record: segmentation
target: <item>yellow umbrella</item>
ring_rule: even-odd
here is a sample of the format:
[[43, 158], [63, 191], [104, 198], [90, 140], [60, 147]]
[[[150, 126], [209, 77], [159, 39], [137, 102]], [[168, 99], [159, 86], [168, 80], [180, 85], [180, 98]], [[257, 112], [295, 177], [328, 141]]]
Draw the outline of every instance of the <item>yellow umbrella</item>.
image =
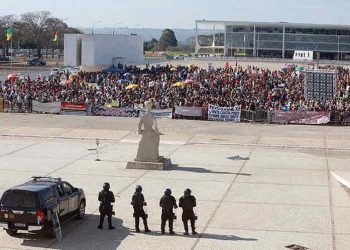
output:
[[126, 88], [127, 90], [132, 89], [134, 89], [139, 87], [139, 85], [135, 84], [129, 84]]
[[183, 82], [178, 82], [172, 85], [174, 87], [184, 87], [186, 84]]
[[172, 71], [176, 71], [176, 68], [172, 67], [174, 68], [169, 69]]

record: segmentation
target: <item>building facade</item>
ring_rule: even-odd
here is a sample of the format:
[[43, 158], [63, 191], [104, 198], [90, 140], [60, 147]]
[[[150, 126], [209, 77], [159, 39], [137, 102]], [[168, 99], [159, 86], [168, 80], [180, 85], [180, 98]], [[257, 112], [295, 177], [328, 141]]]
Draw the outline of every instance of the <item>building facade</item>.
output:
[[104, 66], [114, 64], [118, 61], [127, 64], [138, 64], [142, 62], [143, 58], [143, 41], [141, 37], [136, 35], [128, 35], [92, 34], [64, 34], [64, 65], [67, 66], [91, 66], [89, 67]]
[[[227, 56], [264, 57], [285, 58], [292, 58], [295, 50], [306, 51], [312, 51], [315, 59], [346, 60], [350, 60], [350, 25], [307, 24], [279, 22], [281, 23], [257, 22], [223, 21], [218, 21], [196, 20], [196, 54], [221, 54]], [[199, 28], [204, 25], [204, 29]]]

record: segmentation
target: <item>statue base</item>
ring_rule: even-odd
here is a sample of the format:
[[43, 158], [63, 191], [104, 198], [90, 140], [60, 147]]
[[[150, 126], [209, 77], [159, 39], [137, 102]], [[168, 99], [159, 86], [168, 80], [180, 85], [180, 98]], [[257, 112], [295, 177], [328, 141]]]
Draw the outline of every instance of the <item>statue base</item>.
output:
[[155, 170], [163, 170], [167, 168], [171, 167], [172, 163], [170, 158], [159, 157], [158, 161], [152, 161], [154, 162], [148, 161], [144, 161], [136, 159], [134, 160], [136, 161], [129, 162], [127, 163], [126, 168], [127, 169], [136, 169]]

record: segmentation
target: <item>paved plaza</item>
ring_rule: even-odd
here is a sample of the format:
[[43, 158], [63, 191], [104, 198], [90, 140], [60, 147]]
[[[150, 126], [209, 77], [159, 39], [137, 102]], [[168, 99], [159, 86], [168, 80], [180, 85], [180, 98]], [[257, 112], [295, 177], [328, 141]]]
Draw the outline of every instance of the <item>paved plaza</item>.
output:
[[[252, 124], [181, 120], [158, 119], [159, 130], [165, 134], [161, 138], [160, 151], [163, 156], [170, 157], [174, 166], [166, 171], [140, 170], [125, 169], [127, 161], [133, 160], [137, 151], [139, 136], [136, 132], [138, 118], [123, 118], [14, 114], [0, 114], [0, 195], [8, 188], [28, 180], [35, 175], [46, 175], [60, 177], [78, 187], [83, 188], [87, 196], [87, 216], [83, 221], [69, 220], [63, 223], [63, 238], [61, 242], [29, 234], [20, 234], [16, 237], [9, 237], [5, 231], [0, 230], [0, 249], [30, 249], [34, 248], [69, 249], [211, 249], [288, 249], [284, 246], [295, 244], [317, 250], [350, 250], [350, 199], [348, 190], [334, 178], [333, 173], [350, 182], [350, 127]], [[161, 235], [159, 199], [169, 186], [172, 190], [177, 201], [186, 188], [190, 188], [197, 199], [198, 207], [197, 236], [184, 236], [181, 219], [174, 222], [176, 235]], [[114, 223], [117, 229], [112, 231], [96, 229], [99, 217], [97, 195], [105, 181], [110, 182], [112, 190], [116, 196]], [[130, 201], [136, 185], [142, 185], [148, 206], [150, 228], [152, 232], [148, 234], [135, 232]], [[95, 137], [100, 139], [102, 162], [94, 161]], [[177, 209], [177, 217], [181, 218], [181, 211]]]

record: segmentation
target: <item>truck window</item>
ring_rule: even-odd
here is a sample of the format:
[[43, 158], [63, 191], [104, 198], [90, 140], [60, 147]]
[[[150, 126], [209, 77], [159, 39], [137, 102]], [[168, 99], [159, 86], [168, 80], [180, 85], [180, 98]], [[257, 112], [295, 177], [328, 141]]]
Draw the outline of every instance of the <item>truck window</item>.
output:
[[74, 192], [73, 191], [71, 187], [68, 183], [64, 182], [63, 183], [63, 187], [66, 195], [70, 195]]
[[34, 193], [32, 192], [25, 191], [19, 190], [13, 190], [5, 193], [1, 202], [2, 207], [3, 206], [23, 208], [36, 208], [37, 206], [36, 198]]
[[57, 191], [60, 197], [63, 197], [64, 195], [64, 191], [61, 185], [58, 185], [57, 187]]
[[40, 192], [40, 196], [42, 200], [45, 204], [50, 202], [54, 200], [55, 198], [53, 192], [51, 188], [44, 190]]

